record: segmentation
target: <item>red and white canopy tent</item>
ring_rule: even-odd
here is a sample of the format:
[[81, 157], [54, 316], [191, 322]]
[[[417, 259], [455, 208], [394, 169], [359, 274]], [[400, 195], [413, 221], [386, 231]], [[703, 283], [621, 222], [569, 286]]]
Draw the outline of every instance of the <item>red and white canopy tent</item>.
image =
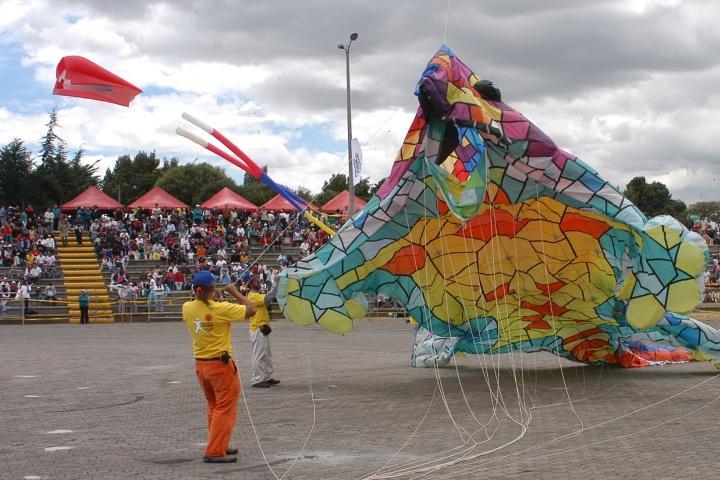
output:
[[[260, 207], [269, 211], [298, 211], [287, 199], [285, 199], [282, 195], [278, 194], [266, 202]], [[314, 210], [318, 210], [317, 206], [310, 204], [310, 209]]]
[[85, 191], [74, 198], [66, 202], [61, 205], [61, 210], [67, 211], [74, 210], [80, 207], [87, 208], [97, 207], [100, 210], [114, 210], [118, 208], [125, 208], [122, 204], [113, 199], [109, 196], [101, 191], [95, 186], [90, 186]]
[[189, 206], [166, 191], [159, 187], [155, 187], [136, 200], [129, 204], [128, 207], [133, 208], [152, 209], [156, 207], [156, 206], [163, 209], [186, 208], [190, 208]]
[[[350, 193], [349, 190], [343, 190], [322, 206], [322, 211], [331, 214], [337, 213], [344, 214], [348, 212], [349, 208], [349, 197]], [[355, 206], [356, 212], [368, 204], [367, 202], [356, 196], [355, 199]]]
[[239, 210], [256, 210], [257, 206], [235, 192], [228, 188], [224, 187], [209, 199], [201, 204], [201, 208], [222, 208], [226, 207]]

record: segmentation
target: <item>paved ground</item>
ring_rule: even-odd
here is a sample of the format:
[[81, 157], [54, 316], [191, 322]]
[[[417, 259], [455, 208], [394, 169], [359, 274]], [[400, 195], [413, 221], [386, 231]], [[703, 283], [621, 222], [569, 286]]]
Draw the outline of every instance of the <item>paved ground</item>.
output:
[[248, 388], [248, 341], [244, 325], [236, 329], [235, 344], [250, 414], [242, 405], [234, 442], [242, 451], [238, 464], [223, 466], [203, 464], [200, 460], [205, 439], [204, 401], [195, 380], [188, 337], [180, 323], [147, 324], [3, 326], [0, 332], [0, 479], [273, 479], [249, 422], [253, 421], [263, 452], [277, 477], [291, 478], [360, 479], [390, 462], [379, 478], [390, 478], [390, 473], [408, 473], [394, 478], [453, 479], [457, 478], [602, 479], [624, 476], [640, 479], [718, 478], [717, 448], [720, 417], [720, 377], [710, 364], [690, 364], [632, 370], [578, 366], [546, 354], [461, 358], [457, 368], [408, 369], [409, 331], [401, 320], [362, 321], [351, 335], [339, 337], [314, 328], [301, 329], [276, 321], [272, 338], [277, 374], [283, 385], [266, 390]]

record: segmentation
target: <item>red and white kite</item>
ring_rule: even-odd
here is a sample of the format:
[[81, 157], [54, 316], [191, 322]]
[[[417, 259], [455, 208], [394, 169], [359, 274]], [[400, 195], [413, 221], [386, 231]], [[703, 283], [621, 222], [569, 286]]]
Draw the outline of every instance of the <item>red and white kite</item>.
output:
[[77, 56], [66, 56], [61, 59], [56, 68], [56, 83], [52, 94], [91, 99], [127, 106], [142, 90], [102, 67], [83, 57]]

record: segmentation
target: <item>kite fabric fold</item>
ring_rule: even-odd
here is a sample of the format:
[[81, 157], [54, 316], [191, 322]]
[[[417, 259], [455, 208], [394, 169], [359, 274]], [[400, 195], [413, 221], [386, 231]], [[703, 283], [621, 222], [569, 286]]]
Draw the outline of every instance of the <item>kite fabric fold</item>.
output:
[[130, 103], [142, 90], [118, 76], [93, 62], [81, 56], [66, 56], [61, 59], [56, 68], [56, 81], [53, 94], [58, 95], [83, 98], [111, 103], [128, 107]]
[[378, 194], [340, 230], [330, 242], [282, 273], [277, 298], [285, 316], [301, 326], [316, 323], [340, 335], [352, 331], [353, 320], [367, 315], [365, 295], [382, 295], [399, 301], [418, 324], [412, 365], [425, 366], [447, 363], [455, 353], [496, 354], [514, 351], [546, 352], [587, 364], [613, 363], [633, 367], [689, 361], [720, 361], [720, 332], [687, 316], [702, 300], [704, 270], [709, 257], [706, 242], [670, 216], [648, 218], [615, 186], [579, 158], [561, 149], [532, 122], [502, 100], [500, 90], [471, 71], [450, 49], [443, 45], [423, 71], [416, 92], [420, 104], [389, 175]]

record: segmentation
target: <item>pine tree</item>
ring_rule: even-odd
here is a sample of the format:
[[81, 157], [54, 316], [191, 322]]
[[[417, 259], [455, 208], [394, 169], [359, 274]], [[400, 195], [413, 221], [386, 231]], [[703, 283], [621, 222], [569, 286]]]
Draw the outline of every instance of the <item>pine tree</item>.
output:
[[16, 138], [0, 150], [0, 205], [16, 205], [23, 208], [28, 201], [31, 190], [33, 187], [31, 179], [32, 163], [31, 153], [21, 140]]

